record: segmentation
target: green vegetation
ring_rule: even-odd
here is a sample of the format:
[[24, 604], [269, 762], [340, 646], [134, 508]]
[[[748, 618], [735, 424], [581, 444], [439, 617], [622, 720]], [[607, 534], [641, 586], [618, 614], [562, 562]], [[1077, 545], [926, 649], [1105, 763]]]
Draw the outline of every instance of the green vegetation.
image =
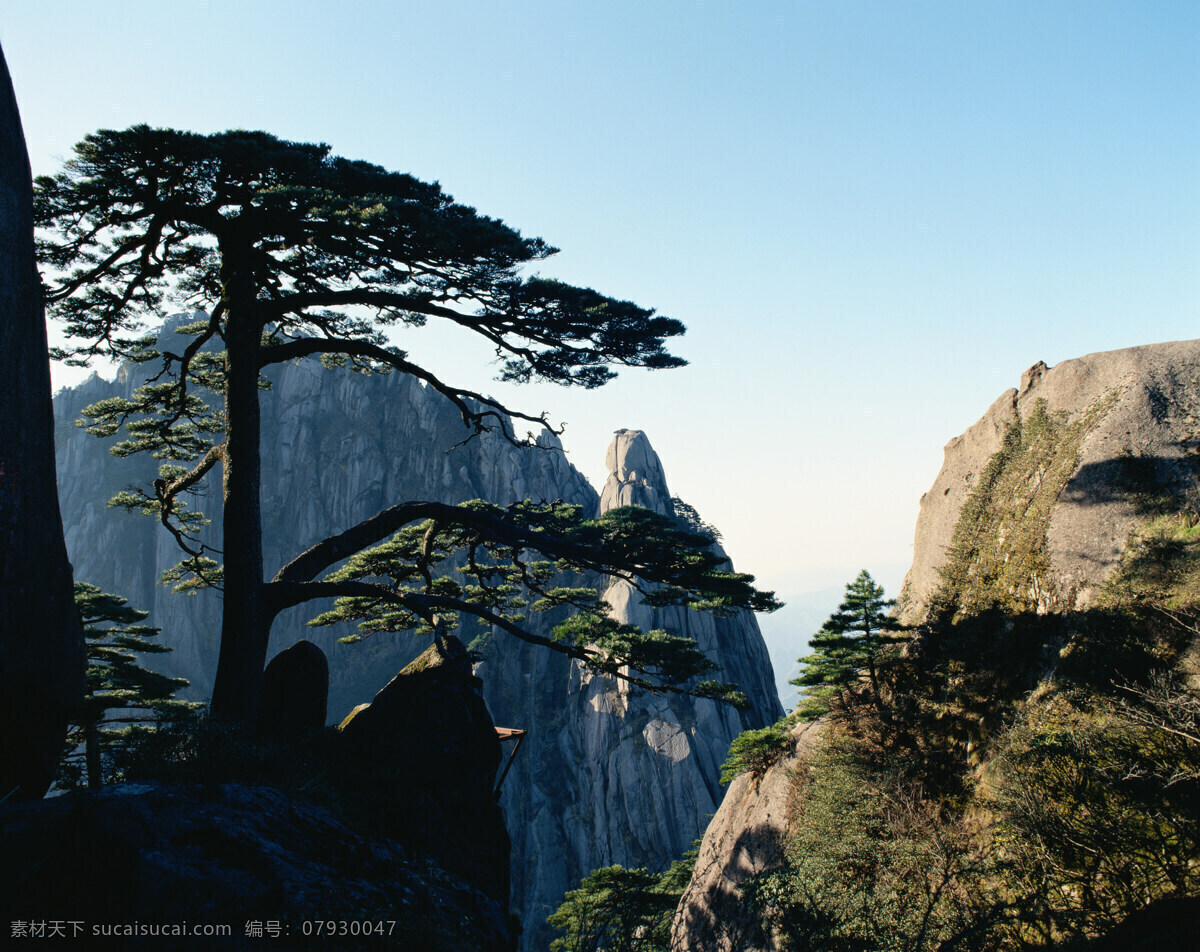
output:
[[1016, 413], [1004, 432], [1001, 448], [989, 461], [967, 501], [963, 504], [942, 572], [943, 583], [932, 610], [941, 614], [965, 615], [996, 608], [1012, 612], [1056, 610], [1068, 593], [1058, 593], [1049, 577], [1047, 535], [1052, 509], [1077, 467], [1082, 441], [1116, 402], [1119, 393], [1115, 391], [1095, 403], [1075, 421], [1068, 421], [1064, 415], [1050, 413], [1044, 400], [1039, 399], [1024, 420]]
[[885, 649], [904, 640], [901, 626], [890, 612], [896, 602], [884, 598], [884, 591], [864, 569], [854, 580], [846, 585], [844, 601], [810, 640], [811, 654], [798, 660], [803, 667], [799, 676], [790, 683], [801, 688], [801, 699], [796, 712], [800, 718], [810, 720], [828, 712], [836, 705], [843, 713], [865, 700], [886, 718], [888, 712], [881, 681], [881, 667], [887, 663]]
[[980, 927], [1003, 919], [1006, 906], [998, 897], [989, 897], [985, 884], [995, 873], [995, 863], [973, 850], [968, 823], [925, 796], [902, 758], [870, 752], [848, 735], [833, 732], [810, 758], [800, 776], [801, 804], [786, 845], [787, 865], [750, 880], [742, 889], [747, 900], [759, 907], [765, 920], [796, 949], [867, 950], [894, 952], [958, 948], [986, 950], [990, 943], [980, 941]]
[[[202, 706], [176, 698], [174, 692], [188, 685], [185, 679], [168, 677], [141, 666], [138, 655], [171, 651], [155, 640], [161, 629], [141, 624], [149, 612], [131, 608], [123, 597], [104, 592], [89, 583], [74, 582], [74, 594], [86, 641], [88, 695], [84, 698], [77, 722], [66, 736], [66, 756], [61, 760], [57, 782], [60, 788], [75, 789], [85, 784], [92, 789], [123, 776], [114, 763], [120, 759], [120, 748], [130, 746], [145, 727], [137, 727]], [[85, 746], [83, 753], [71, 753], [81, 743]]]
[[1200, 520], [1190, 500], [1164, 488], [1146, 459], [1121, 460], [1122, 486], [1143, 516], [1121, 562], [1091, 608], [1060, 612], [1074, 594], [1056, 591], [1049, 577], [1046, 535], [1052, 508], [1078, 464], [1079, 443], [1115, 399], [1111, 394], [1074, 422], [1050, 415], [1043, 403], [1012, 425], [961, 514], [934, 609], [905, 645], [881, 644], [874, 654], [874, 676], [833, 637], [809, 658], [809, 680], [829, 699], [822, 710], [824, 741], [795, 773], [798, 787], [784, 865], [743, 884], [743, 894], [789, 949], [853, 950], [996, 950], [1084, 948], [1136, 912], [1161, 901], [1200, 896], [1200, 698], [1191, 657], [1200, 631]]
[[1128, 686], [1111, 698], [1066, 691], [1027, 705], [1000, 740], [990, 771], [986, 805], [997, 819], [992, 833], [998, 851], [1009, 858], [1012, 893], [1036, 900], [1029, 907], [1042, 913], [1025, 924], [1024, 936], [1047, 940], [1103, 934], [1134, 912], [1163, 897], [1200, 895], [1200, 742], [1200, 695], [1174, 676], [1159, 673], [1139, 687]]
[[577, 889], [568, 891], [557, 911], [546, 920], [563, 934], [550, 944], [551, 952], [668, 952], [672, 917], [690, 878], [699, 847], [698, 840], [683, 856], [662, 873], [652, 874], [644, 868], [630, 869], [617, 865], [597, 869], [585, 876]]
[[1200, 518], [1193, 510], [1153, 515], [1135, 529], [1127, 543], [1120, 568], [1106, 583], [1100, 599], [1101, 603], [1117, 607], [1125, 606], [1156, 605], [1165, 610], [1182, 610], [1200, 603]]
[[755, 777], [759, 777], [785, 754], [791, 745], [790, 731], [791, 719], [786, 717], [777, 723], [761, 729], [753, 729], [745, 731], [733, 740], [722, 768], [720, 782], [726, 785], [742, 773], [749, 772]]

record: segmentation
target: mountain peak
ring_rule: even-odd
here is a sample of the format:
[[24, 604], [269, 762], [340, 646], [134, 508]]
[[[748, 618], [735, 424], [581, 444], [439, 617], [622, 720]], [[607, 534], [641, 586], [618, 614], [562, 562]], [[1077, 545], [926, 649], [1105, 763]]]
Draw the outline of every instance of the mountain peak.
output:
[[674, 511], [661, 462], [645, 434], [639, 430], [620, 429], [615, 432], [614, 438], [607, 451], [606, 460], [609, 475], [601, 496], [599, 510], [601, 514], [615, 508], [628, 505], [638, 505], [665, 515], [673, 515]]

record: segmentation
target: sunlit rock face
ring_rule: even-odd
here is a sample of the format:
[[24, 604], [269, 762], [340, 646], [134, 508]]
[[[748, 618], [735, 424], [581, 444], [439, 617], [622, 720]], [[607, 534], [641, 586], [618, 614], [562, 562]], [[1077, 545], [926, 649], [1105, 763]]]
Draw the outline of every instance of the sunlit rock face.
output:
[[759, 776], [746, 771], [731, 782], [719, 808], [705, 832], [691, 879], [682, 896], [673, 918], [670, 948], [675, 952], [782, 952], [783, 944], [764, 927], [757, 912], [744, 901], [738, 886], [752, 877], [784, 864], [786, 842], [796, 817], [797, 774], [824, 730], [820, 721], [793, 725], [787, 746], [779, 760]]
[[946, 444], [944, 464], [931, 489], [923, 496], [915, 534], [913, 563], [901, 592], [902, 617], [909, 623], [921, 620], [938, 590], [961, 512], [1003, 444], [1007, 429], [1017, 420], [1027, 427], [1039, 409], [1065, 433], [1075, 428], [1068, 478], [1054, 503], [1045, 535], [1047, 565], [1039, 609], [1061, 611], [1087, 608], [1122, 558], [1131, 532], [1149, 516], [1145, 500], [1170, 498], [1182, 509], [1190, 508], [1199, 486], [1196, 446], [1200, 445], [1200, 340], [1147, 345], [1088, 355], [1049, 366], [1039, 361], [1022, 375], [1019, 387], [1004, 392], [972, 427]]
[[[524, 950], [544, 950], [552, 937], [544, 919], [591, 868], [614, 863], [663, 867], [699, 836], [720, 801], [719, 769], [731, 739], [746, 728], [763, 726], [781, 715], [767, 652], [752, 613], [720, 619], [678, 608], [652, 611], [639, 604], [628, 586], [614, 585], [605, 595], [622, 619], [691, 636], [721, 668], [714, 676], [737, 683], [752, 701], [748, 711], [685, 696], [651, 696], [588, 673], [567, 658], [494, 632], [476, 669], [495, 724], [529, 732], [504, 782], [501, 799], [513, 845], [513, 910], [525, 923]], [[429, 499], [453, 503], [481, 497], [504, 506], [520, 499], [575, 502], [589, 514], [632, 503], [671, 515], [673, 509], [661, 462], [643, 433], [619, 430], [608, 455], [611, 474], [602, 498], [567, 460], [555, 436], [543, 432], [537, 449], [520, 449], [491, 433], [457, 446], [467, 434], [456, 409], [442, 397], [402, 374], [368, 378], [307, 363], [273, 367], [272, 389], [262, 396], [264, 549], [267, 575], [315, 542], [401, 500]], [[175, 652], [161, 657], [165, 671], [189, 678], [200, 696], [209, 692], [216, 662], [219, 602], [212, 594], [181, 598], [155, 583], [160, 571], [179, 560], [172, 541], [153, 520], [106, 511], [105, 501], [122, 488], [154, 478], [152, 470], [140, 461], [112, 459], [106, 444], [71, 425], [83, 406], [108, 395], [129, 395], [144, 371], [124, 369], [113, 384], [95, 378], [55, 397], [63, 521], [78, 578], [126, 596], [134, 606], [149, 608]], [[318, 644], [330, 658], [330, 719], [335, 722], [372, 696], [425, 646], [408, 634], [376, 635], [352, 647], [335, 643], [347, 630], [306, 628], [303, 622], [321, 609], [309, 606], [282, 615], [273, 629], [271, 656], [304, 637]], [[218, 546], [221, 535], [219, 487], [217, 482], [198, 506], [213, 520], [207, 531]], [[561, 616], [552, 613], [534, 619], [534, 630], [546, 635]], [[604, 589], [607, 580], [592, 576], [581, 581]]]

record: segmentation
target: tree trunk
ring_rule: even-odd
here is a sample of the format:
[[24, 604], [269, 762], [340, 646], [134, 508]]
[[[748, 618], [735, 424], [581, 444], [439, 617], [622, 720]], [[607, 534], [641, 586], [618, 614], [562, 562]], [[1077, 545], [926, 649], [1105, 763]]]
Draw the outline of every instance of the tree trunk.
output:
[[256, 725], [272, 615], [265, 604], [264, 592], [260, 485], [261, 481], [259, 392], [258, 387], [261, 325], [254, 317], [254, 288], [247, 272], [225, 269], [226, 330], [225, 455], [223, 465], [224, 527], [224, 589], [221, 642], [211, 710], [215, 717], [241, 722], [251, 729]]
[[99, 738], [99, 727], [97, 721], [89, 721], [85, 728], [85, 762], [87, 777], [87, 786], [89, 790], [98, 790], [103, 788], [102, 757]]
[[50, 382], [44, 314], [34, 255], [30, 168], [18, 111], [7, 67], [0, 52], [0, 476], [0, 799], [39, 799], [53, 780], [68, 722], [84, 697], [84, 647], [80, 621], [74, 604], [72, 573], [64, 542], [56, 486]]

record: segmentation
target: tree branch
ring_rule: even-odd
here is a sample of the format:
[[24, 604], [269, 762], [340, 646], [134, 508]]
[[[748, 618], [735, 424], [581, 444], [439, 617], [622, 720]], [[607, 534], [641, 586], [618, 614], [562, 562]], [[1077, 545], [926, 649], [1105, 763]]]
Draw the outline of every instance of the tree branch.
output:
[[639, 578], [654, 582], [678, 584], [677, 573], [659, 563], [645, 562], [621, 556], [608, 546], [602, 555], [596, 548], [554, 535], [542, 529], [524, 525], [488, 511], [428, 501], [410, 501], [390, 507], [348, 529], [318, 543], [282, 567], [274, 577], [273, 582], [301, 582], [313, 579], [319, 573], [417, 520], [435, 519], [444, 525], [476, 530], [486, 539], [508, 546], [535, 550], [552, 559], [568, 559], [580, 569], [623, 578]]
[[[453, 597], [397, 590], [378, 583], [348, 580], [296, 582], [278, 581], [279, 577], [265, 586], [265, 597], [271, 612], [277, 613], [287, 608], [320, 598], [358, 597], [372, 598], [408, 609], [420, 617], [428, 619], [439, 611], [452, 611], [473, 616], [501, 629], [524, 642], [546, 648], [576, 660], [594, 670], [600, 665], [614, 660], [621, 668], [626, 666], [620, 658], [612, 659], [596, 649], [553, 640], [536, 634], [485, 607]], [[676, 685], [655, 681], [619, 670], [612, 664], [605, 664], [601, 673], [654, 693], [666, 692], [690, 696], [711, 696]], [[713, 699], [726, 700], [714, 694]]]
[[[535, 417], [510, 409], [497, 401], [472, 391], [450, 387], [432, 373], [385, 348], [367, 341], [335, 338], [321, 338], [311, 337], [263, 348], [260, 360], [260, 369], [269, 365], [319, 354], [337, 354], [374, 360], [422, 380], [453, 403], [460, 412], [465, 426], [474, 427], [477, 434], [491, 428], [482, 423], [483, 419], [490, 416], [496, 419], [505, 438], [516, 445], [529, 445], [516, 439], [505, 424], [505, 417], [522, 419], [545, 427], [557, 435], [563, 431], [552, 428], [544, 415]], [[473, 410], [467, 402], [468, 398], [490, 409], [483, 411]]]

